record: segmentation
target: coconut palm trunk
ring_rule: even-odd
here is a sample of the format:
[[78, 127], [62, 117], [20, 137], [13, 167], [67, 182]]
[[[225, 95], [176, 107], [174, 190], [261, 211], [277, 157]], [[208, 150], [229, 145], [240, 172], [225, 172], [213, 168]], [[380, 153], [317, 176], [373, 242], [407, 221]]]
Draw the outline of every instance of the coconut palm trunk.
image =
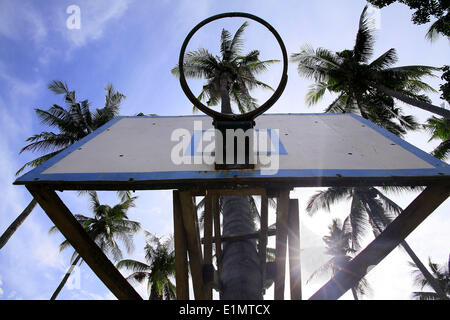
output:
[[415, 99], [395, 90], [389, 88], [380, 84], [372, 83], [372, 86], [388, 95], [408, 104], [430, 112], [437, 114], [446, 118], [450, 118], [450, 110], [445, 109], [417, 99]]
[[[263, 284], [262, 275], [260, 271], [258, 254], [256, 248], [256, 240], [244, 240], [229, 242], [225, 242], [223, 246], [221, 281], [222, 287], [222, 300], [262, 300]], [[245, 196], [223, 196], [223, 236], [249, 233], [255, 231], [253, 220], [251, 215], [249, 202]], [[228, 76], [225, 72], [221, 78], [220, 84], [221, 100], [221, 113], [232, 113], [228, 88]]]
[[[256, 248], [256, 241], [249, 239], [224, 243], [223, 249], [221, 281], [222, 287], [222, 300], [262, 300], [263, 284], [262, 275], [260, 271], [258, 254]], [[255, 231], [253, 220], [250, 211], [249, 202], [245, 196], [223, 196], [223, 236], [249, 233]], [[221, 103], [221, 113], [232, 113], [228, 91], [228, 78], [225, 73], [220, 81]]]
[[[225, 242], [223, 250], [221, 279], [222, 289], [222, 300], [236, 299], [241, 300], [262, 300], [262, 287], [263, 281], [259, 265], [259, 259], [256, 247], [256, 240], [249, 239], [239, 241]], [[248, 200], [243, 196], [223, 196], [223, 236], [253, 232], [255, 228], [251, 214]]]
[[5, 231], [0, 238], [0, 250], [7, 243], [10, 238], [17, 230], [25, 220], [31, 213], [37, 204], [37, 201], [33, 198], [32, 200], [23, 211], [11, 224]]
[[231, 103], [228, 88], [228, 76], [225, 74], [221, 76], [220, 82], [220, 86], [221, 106], [221, 112], [229, 114], [233, 113], [231, 107]]
[[67, 271], [59, 285], [51, 297], [50, 300], [55, 300], [66, 283], [76, 265], [79, 261], [81, 259], [81, 255], [77, 255], [73, 262]]

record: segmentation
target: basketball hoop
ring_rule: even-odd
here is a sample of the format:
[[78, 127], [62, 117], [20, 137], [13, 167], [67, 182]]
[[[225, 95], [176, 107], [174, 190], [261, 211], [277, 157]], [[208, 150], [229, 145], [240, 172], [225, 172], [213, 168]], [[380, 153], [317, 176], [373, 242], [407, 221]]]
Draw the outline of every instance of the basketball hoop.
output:
[[[182, 45], [179, 57], [179, 62], [178, 64], [180, 76], [180, 83], [184, 92], [190, 101], [200, 110], [217, 121], [251, 121], [269, 109], [280, 97], [286, 86], [288, 77], [287, 75], [288, 61], [286, 48], [281, 38], [275, 29], [268, 23], [264, 20], [251, 14], [239, 12], [229, 12], [216, 15], [213, 16], [204, 20], [198, 24], [189, 32]], [[252, 111], [242, 114], [226, 114], [213, 110], [198, 100], [188, 86], [184, 73], [184, 57], [187, 46], [192, 37], [200, 28], [213, 21], [229, 17], [241, 17], [250, 19], [258, 22], [267, 28], [275, 37], [281, 49], [283, 60], [283, 68], [281, 80], [277, 88], [273, 94], [264, 104]]]

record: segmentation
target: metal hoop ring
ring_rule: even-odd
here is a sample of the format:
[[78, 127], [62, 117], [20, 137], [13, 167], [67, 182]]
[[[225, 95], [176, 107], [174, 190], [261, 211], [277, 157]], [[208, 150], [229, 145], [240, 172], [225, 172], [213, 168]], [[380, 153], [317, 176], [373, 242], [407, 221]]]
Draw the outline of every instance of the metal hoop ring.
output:
[[[247, 13], [237, 12], [229, 12], [216, 15], [206, 19], [201, 22], [194, 27], [187, 36], [184, 41], [180, 51], [178, 67], [180, 75], [180, 82], [182, 89], [190, 101], [200, 110], [216, 120], [252, 120], [266, 111], [278, 100], [285, 88], [287, 83], [287, 75], [288, 61], [286, 48], [281, 38], [275, 29], [268, 23], [264, 20], [256, 16]], [[283, 58], [283, 71], [281, 80], [277, 88], [271, 97], [262, 105], [256, 109], [243, 114], [226, 114], [213, 110], [202, 103], [197, 99], [190, 89], [185, 78], [183, 64], [184, 66], [184, 57], [187, 45], [192, 37], [200, 28], [213, 21], [228, 17], [239, 17], [248, 18], [258, 22], [266, 27], [275, 37], [281, 49]]]

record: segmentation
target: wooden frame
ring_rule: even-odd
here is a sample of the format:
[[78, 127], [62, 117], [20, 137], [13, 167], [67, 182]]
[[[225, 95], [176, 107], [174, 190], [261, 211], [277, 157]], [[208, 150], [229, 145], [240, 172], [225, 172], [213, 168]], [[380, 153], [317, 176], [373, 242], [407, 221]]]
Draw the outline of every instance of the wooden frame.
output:
[[[219, 189], [212, 192], [206, 192], [206, 225], [204, 254], [202, 254], [197, 215], [192, 194], [188, 191], [173, 191], [173, 198], [176, 264], [177, 299], [189, 299], [189, 287], [187, 265], [189, 257], [194, 289], [195, 299], [212, 299], [211, 288], [206, 288], [203, 282], [202, 268], [204, 264], [212, 264], [212, 243], [215, 243], [220, 275], [221, 247], [222, 239], [220, 231], [220, 222], [218, 202]], [[376, 265], [386, 256], [430, 214], [450, 196], [450, 185], [428, 187], [371, 243], [352, 260], [348, 264], [345, 269], [337, 273], [336, 276], [315, 293], [310, 299], [337, 299], [368, 273], [367, 268]], [[26, 185], [27, 188], [56, 226], [99, 278], [118, 299], [142, 299], [138, 294], [87, 234], [58, 196], [55, 191], [44, 185]], [[291, 286], [291, 300], [301, 299], [301, 276], [299, 271], [299, 253], [292, 249], [299, 247], [298, 218], [298, 200], [289, 199], [289, 190], [281, 190], [279, 193], [276, 240], [276, 264], [279, 271], [275, 280], [275, 299], [283, 299], [286, 261], [286, 247], [289, 242], [289, 262]], [[265, 271], [265, 248], [269, 233], [267, 227], [267, 195], [259, 190], [262, 195], [261, 216], [262, 214], [261, 231], [246, 237], [260, 237], [259, 253], [263, 275]], [[249, 194], [257, 190], [247, 191], [243, 194]], [[231, 194], [239, 194], [235, 189]], [[231, 191], [225, 191], [226, 195]]]
[[288, 223], [289, 195], [290, 190], [282, 190], [279, 197], [277, 202], [276, 233], [275, 264], [276, 262], [276, 275], [274, 289], [274, 300], [284, 300], [285, 278], [286, 254], [287, 243]]
[[290, 288], [291, 300], [301, 300], [302, 298], [301, 266], [300, 261], [300, 236], [299, 205], [297, 199], [289, 199], [288, 222], [288, 246], [289, 262], [290, 284]]
[[268, 198], [267, 194], [261, 195], [261, 212], [260, 232], [258, 233], [259, 239], [259, 247], [258, 247], [260, 263], [262, 278], [265, 279], [266, 277], [267, 244], [268, 230]]
[[[289, 198], [289, 189], [276, 189], [272, 186], [268, 190], [261, 188], [251, 188], [227, 190], [217, 189], [205, 191], [200, 189], [177, 191], [173, 192], [174, 227], [175, 235], [177, 298], [182, 299], [189, 299], [188, 261], [190, 265], [195, 299], [212, 299], [212, 286], [206, 286], [203, 280], [203, 269], [205, 265], [212, 265], [212, 244], [215, 243], [219, 275], [221, 271], [222, 241], [231, 241], [235, 238], [260, 238], [258, 249], [261, 263], [261, 271], [264, 276], [267, 268], [265, 267], [267, 237], [274, 234], [267, 227], [268, 196], [278, 196], [276, 243], [276, 265], [278, 270], [275, 281], [275, 299], [284, 299], [284, 289], [287, 245], [289, 244], [289, 260], [291, 299], [301, 299], [301, 275], [299, 271], [299, 252], [293, 249], [299, 247], [298, 212], [298, 201]], [[390, 252], [450, 195], [450, 185], [441, 183], [426, 188], [374, 241], [348, 264], [345, 270], [338, 272], [335, 277], [314, 294], [310, 299], [337, 299], [360, 280], [367, 272], [367, 268], [377, 264]], [[52, 186], [45, 184], [34, 184], [25, 186], [57, 227], [94, 272], [118, 299], [142, 299], [134, 289], [90, 238], [58, 196]], [[261, 195], [261, 230], [252, 234], [229, 237], [221, 237], [218, 196], [222, 194], [231, 195]], [[198, 219], [194, 201], [194, 196], [199, 194], [206, 195], [204, 244], [203, 251], [198, 226]]]
[[[203, 256], [204, 254], [204, 260], [203, 262], [205, 267], [209, 268], [209, 270], [213, 272], [212, 257], [212, 252], [213, 220], [213, 199], [211, 194], [208, 191], [205, 198], [204, 224], [204, 251]], [[210, 286], [205, 288], [206, 299], [211, 301], [212, 297], [212, 287]], [[214, 279], [213, 274], [209, 277]]]
[[176, 282], [176, 291], [177, 299], [182, 300], [189, 300], [189, 282], [187, 252], [186, 235], [183, 222], [182, 209], [179, 192], [175, 190], [173, 192], [173, 209], [174, 231], [175, 262]]
[[195, 299], [199, 300], [203, 300], [207, 299], [207, 296], [203, 281], [203, 256], [201, 248], [197, 214], [194, 200], [191, 193], [188, 190], [179, 192], [182, 211], [182, 217], [185, 230], [188, 251], [189, 261], [193, 285]]

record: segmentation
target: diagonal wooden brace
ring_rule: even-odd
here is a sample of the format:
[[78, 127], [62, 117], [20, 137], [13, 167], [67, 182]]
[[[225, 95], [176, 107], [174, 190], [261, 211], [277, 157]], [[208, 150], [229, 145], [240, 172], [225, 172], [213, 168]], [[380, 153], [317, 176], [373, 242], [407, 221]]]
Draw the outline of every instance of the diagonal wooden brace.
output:
[[142, 300], [141, 296], [139, 295], [90, 237], [58, 196], [55, 191], [44, 186], [36, 186], [26, 185], [29, 191], [38, 202], [44, 211], [68, 241], [99, 278], [118, 299], [123, 300]]

